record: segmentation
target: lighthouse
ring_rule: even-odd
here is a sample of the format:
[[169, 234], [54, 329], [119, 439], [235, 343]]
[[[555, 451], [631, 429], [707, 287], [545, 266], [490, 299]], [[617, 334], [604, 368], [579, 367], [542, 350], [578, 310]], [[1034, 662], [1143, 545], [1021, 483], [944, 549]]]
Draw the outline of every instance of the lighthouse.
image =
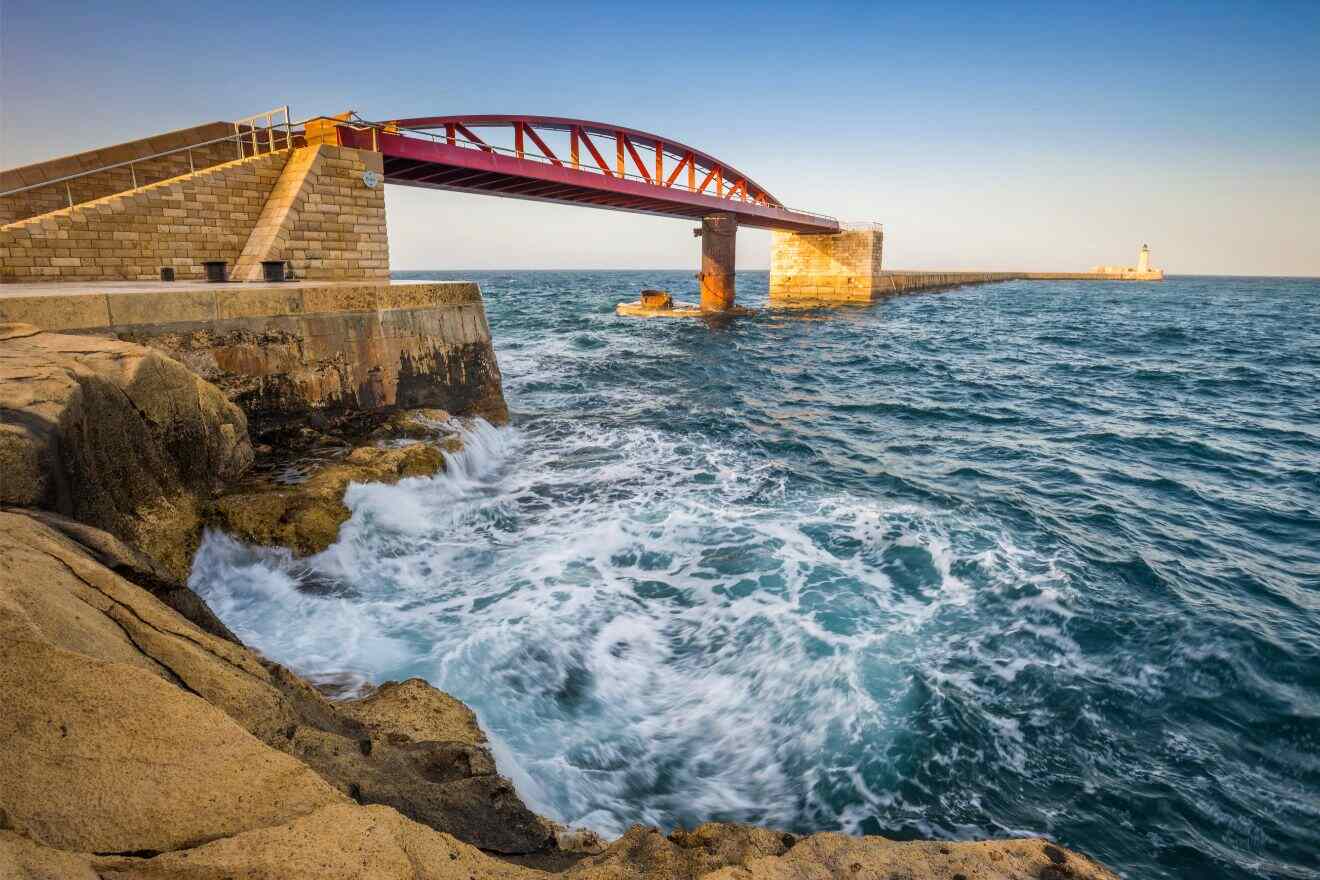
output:
[[1148, 245], [1143, 244], [1139, 252], [1139, 257], [1136, 267], [1128, 266], [1121, 266], [1099, 265], [1092, 268], [1090, 273], [1108, 276], [1114, 280], [1162, 281], [1164, 277], [1164, 271], [1158, 268], [1152, 268], [1150, 264], [1150, 250]]

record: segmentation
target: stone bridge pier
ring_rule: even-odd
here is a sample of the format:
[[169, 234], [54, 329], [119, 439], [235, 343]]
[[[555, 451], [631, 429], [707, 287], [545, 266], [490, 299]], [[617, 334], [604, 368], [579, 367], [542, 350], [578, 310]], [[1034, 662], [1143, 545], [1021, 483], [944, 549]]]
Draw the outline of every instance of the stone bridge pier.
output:
[[832, 234], [809, 234], [779, 231], [773, 232], [769, 294], [770, 305], [821, 303], [871, 302], [882, 290], [882, 273], [883, 231], [877, 227], [858, 230], [847, 230]]

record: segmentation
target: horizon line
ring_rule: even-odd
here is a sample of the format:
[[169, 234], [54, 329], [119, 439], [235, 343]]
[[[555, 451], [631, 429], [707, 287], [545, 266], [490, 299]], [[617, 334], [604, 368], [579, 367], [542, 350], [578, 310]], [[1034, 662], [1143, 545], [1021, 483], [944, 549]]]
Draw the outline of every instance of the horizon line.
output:
[[[465, 268], [390, 269], [391, 275], [397, 272], [691, 272], [687, 269], [646, 267], [636, 268], [586, 267], [559, 267], [555, 268], [533, 267], [511, 268]], [[1276, 275], [1188, 272], [1172, 273], [1165, 271], [1165, 278], [1231, 278], [1299, 280], [1320, 280], [1320, 275]], [[882, 272], [906, 272], [919, 273], [942, 272], [1009, 272], [1018, 271], [1029, 272], [1057, 270], [1003, 270], [905, 268], [901, 269], [883, 269]], [[770, 269], [736, 269], [735, 274], [746, 272], [770, 273]]]

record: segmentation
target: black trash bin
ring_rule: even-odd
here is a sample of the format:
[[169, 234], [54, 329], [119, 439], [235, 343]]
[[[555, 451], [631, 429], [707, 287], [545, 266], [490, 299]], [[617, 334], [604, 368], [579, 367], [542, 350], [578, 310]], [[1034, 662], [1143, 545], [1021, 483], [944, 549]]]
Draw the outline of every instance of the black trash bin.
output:
[[282, 260], [276, 260], [274, 261], [262, 261], [263, 277], [264, 281], [269, 282], [282, 282], [287, 280], [286, 262]]
[[160, 280], [163, 282], [171, 282], [175, 281], [175, 271], [174, 267], [160, 267]]
[[225, 282], [228, 280], [227, 275], [227, 261], [203, 261], [207, 282]]

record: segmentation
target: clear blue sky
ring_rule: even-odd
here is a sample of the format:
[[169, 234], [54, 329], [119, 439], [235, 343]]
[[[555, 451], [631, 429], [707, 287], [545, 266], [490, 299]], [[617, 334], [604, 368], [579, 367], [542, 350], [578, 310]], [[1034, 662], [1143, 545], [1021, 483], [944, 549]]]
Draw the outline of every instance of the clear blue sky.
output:
[[[575, 116], [639, 127], [690, 143], [741, 167], [790, 205], [886, 225], [886, 266], [895, 267], [1078, 269], [1102, 262], [1132, 262], [1139, 244], [1149, 241], [1157, 263], [1175, 272], [1320, 275], [1320, 3], [947, 4], [423, 3], [66, 3], [55, 0], [0, 0], [0, 165], [8, 167], [209, 120], [232, 118], [288, 102], [297, 117], [355, 109], [368, 119], [483, 111]], [[687, 222], [390, 187], [391, 250], [395, 268], [696, 267], [696, 247]], [[739, 267], [764, 268], [769, 235], [749, 230], [740, 235]]]

